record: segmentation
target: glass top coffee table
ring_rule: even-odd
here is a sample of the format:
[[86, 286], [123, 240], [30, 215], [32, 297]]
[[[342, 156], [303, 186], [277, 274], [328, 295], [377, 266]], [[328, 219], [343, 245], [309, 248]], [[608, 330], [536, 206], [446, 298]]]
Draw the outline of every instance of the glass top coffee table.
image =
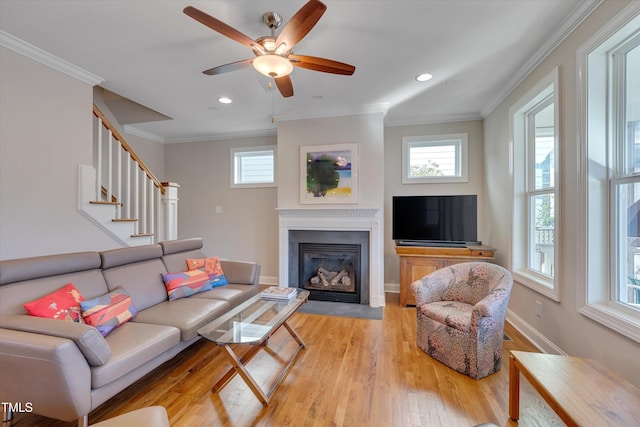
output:
[[[276, 300], [263, 298], [261, 293], [251, 298], [198, 330], [199, 335], [223, 347], [233, 367], [212, 387], [212, 392], [219, 392], [236, 374], [240, 375], [263, 405], [267, 406], [272, 395], [292, 366], [301, 350], [305, 347], [304, 343], [287, 321], [308, 298], [310, 292], [302, 289], [295, 289], [295, 296], [291, 299]], [[266, 346], [269, 337], [278, 330], [283, 325], [299, 346], [293, 356], [284, 368], [270, 390], [266, 394], [245, 368], [246, 363], [259, 351], [261, 347]], [[251, 344], [250, 348], [240, 358], [231, 347], [234, 344]]]

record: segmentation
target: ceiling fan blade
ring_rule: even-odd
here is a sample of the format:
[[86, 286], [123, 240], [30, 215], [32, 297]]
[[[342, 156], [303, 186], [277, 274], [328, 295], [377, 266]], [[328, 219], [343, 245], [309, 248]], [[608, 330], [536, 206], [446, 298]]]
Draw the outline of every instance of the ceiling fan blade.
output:
[[234, 62], [219, 66], [203, 71], [204, 74], [209, 75], [216, 75], [233, 71], [239, 70], [251, 66], [254, 58], [249, 58], [251, 59], [246, 59]]
[[291, 79], [289, 75], [277, 78], [274, 78], [276, 85], [283, 97], [291, 97], [294, 93]]
[[257, 44], [255, 41], [244, 34], [221, 21], [194, 7], [188, 6], [182, 11], [187, 15], [215, 31], [233, 40], [253, 49]]
[[351, 65], [344, 63], [328, 59], [303, 55], [296, 55], [292, 54], [288, 56], [294, 66], [322, 72], [345, 75], [352, 75], [355, 71], [355, 67]]
[[279, 48], [283, 43], [285, 44], [284, 51], [289, 51], [313, 28], [327, 9], [326, 5], [317, 0], [310, 0], [288, 21], [281, 31], [276, 40], [276, 47]]

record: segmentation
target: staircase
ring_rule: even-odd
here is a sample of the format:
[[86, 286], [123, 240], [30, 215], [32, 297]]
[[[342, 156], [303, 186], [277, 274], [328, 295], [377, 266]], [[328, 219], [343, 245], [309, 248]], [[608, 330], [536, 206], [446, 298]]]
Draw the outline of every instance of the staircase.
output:
[[136, 246], [149, 244], [164, 240], [173, 240], [177, 238], [177, 190], [179, 186], [174, 183], [161, 183], [132, 149], [99, 109], [94, 105], [93, 110], [95, 130], [94, 135], [94, 166], [79, 165], [79, 191], [78, 210], [123, 246]]

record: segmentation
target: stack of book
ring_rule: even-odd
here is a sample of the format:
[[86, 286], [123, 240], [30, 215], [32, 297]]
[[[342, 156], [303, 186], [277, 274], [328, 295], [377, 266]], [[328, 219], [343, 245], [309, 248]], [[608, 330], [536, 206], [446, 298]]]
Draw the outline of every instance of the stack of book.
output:
[[262, 291], [261, 295], [262, 299], [268, 300], [279, 301], [289, 301], [294, 298], [297, 294], [297, 288], [293, 288], [287, 287], [287, 288], [275, 286], [271, 286]]

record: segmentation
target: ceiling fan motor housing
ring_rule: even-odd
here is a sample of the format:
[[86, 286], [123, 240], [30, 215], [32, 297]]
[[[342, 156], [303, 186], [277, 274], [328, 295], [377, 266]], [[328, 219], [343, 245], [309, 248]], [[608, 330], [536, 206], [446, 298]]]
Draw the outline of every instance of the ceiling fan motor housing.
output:
[[274, 35], [274, 31], [279, 27], [282, 22], [282, 16], [275, 12], [267, 12], [263, 14], [263, 20], [271, 30], [272, 31], [272, 35]]

